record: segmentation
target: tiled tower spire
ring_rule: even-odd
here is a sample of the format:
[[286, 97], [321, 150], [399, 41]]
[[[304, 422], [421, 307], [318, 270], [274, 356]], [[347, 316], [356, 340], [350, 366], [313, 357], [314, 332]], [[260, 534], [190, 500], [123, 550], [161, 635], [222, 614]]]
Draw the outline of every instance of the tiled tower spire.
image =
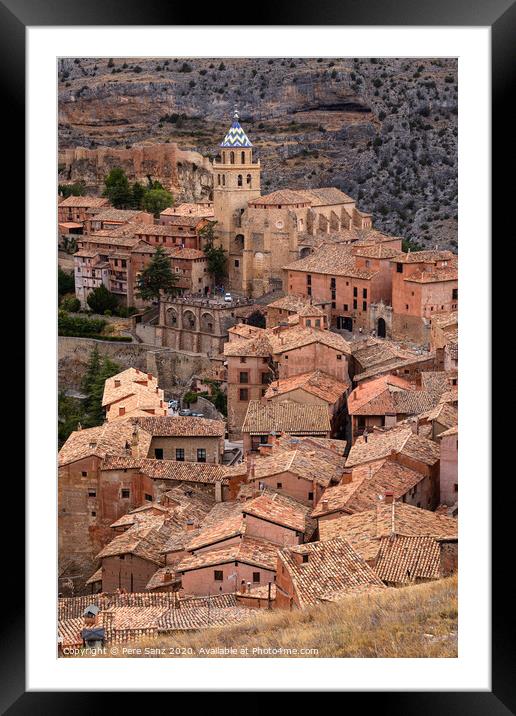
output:
[[224, 139], [220, 146], [227, 148], [249, 148], [253, 146], [249, 139], [242, 128], [239, 122], [239, 115], [237, 110], [235, 109], [233, 118], [233, 122]]

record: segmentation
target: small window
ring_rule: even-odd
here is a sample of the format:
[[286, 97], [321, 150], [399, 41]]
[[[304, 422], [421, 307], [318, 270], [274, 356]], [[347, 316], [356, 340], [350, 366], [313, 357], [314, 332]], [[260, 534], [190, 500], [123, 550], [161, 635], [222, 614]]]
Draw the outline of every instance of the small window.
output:
[[260, 572], [253, 572], [253, 583], [260, 583]]
[[144, 496], [146, 501], [148, 501], [152, 502], [153, 500], [153, 499], [152, 495], [145, 493], [145, 495]]
[[96, 496], [96, 490], [94, 489], [89, 489], [88, 492], [88, 497], [95, 498]]
[[204, 463], [206, 463], [206, 449], [202, 448], [198, 448], [200, 449], [197, 449], [197, 462]]
[[402, 273], [403, 271], [403, 264], [401, 263], [397, 263], [396, 267], [397, 273]]
[[355, 287], [353, 289], [353, 296], [356, 297], [358, 296], [358, 289], [359, 288]]
[[452, 290], [452, 300], [457, 300], [458, 298], [458, 290], [459, 289], [455, 288], [453, 289]]
[[302, 557], [302, 562], [304, 563], [308, 563], [309, 559], [309, 555], [307, 554], [303, 554]]
[[282, 489], [282, 482], [277, 482], [277, 489]]
[[248, 372], [240, 372], [239, 377], [239, 382], [245, 384], [247, 384], [249, 381], [249, 376]]
[[129, 499], [130, 495], [130, 490], [126, 488], [122, 488], [121, 491], [121, 498], [124, 499]]
[[367, 298], [367, 290], [368, 289], [364, 288], [362, 293], [363, 297], [363, 298]]
[[221, 570], [214, 570], [214, 581], [223, 581], [223, 571]]
[[366, 311], [367, 311], [367, 301], [363, 301], [363, 309], [361, 310]]
[[164, 453], [162, 448], [155, 448], [154, 452], [155, 458], [155, 459], [159, 460], [163, 460]]
[[313, 501], [314, 495], [314, 493], [313, 492], [309, 492], [308, 495], [308, 500]]
[[248, 390], [247, 388], [243, 388], [239, 390], [239, 399], [242, 401], [247, 401], [248, 399]]
[[121, 560], [125, 560], [125, 555], [119, 555], [119, 559]]
[[347, 304], [343, 304], [343, 309], [346, 313], [349, 309], [349, 305]]
[[234, 265], [237, 269], [240, 265], [239, 260], [235, 260], [234, 263]]
[[355, 298], [353, 301], [353, 309], [355, 309], [356, 311], [357, 307], [357, 301]]
[[180, 461], [183, 462], [185, 458], [184, 448], [176, 448], [175, 455], [176, 453], [176, 461]]
[[337, 354], [336, 358], [338, 359], [336, 360], [342, 360], [342, 356], [341, 354]]
[[96, 516], [96, 511], [91, 511], [91, 516], [94, 517]]
[[87, 477], [88, 474], [87, 471], [82, 471], [81, 474], [83, 477]]

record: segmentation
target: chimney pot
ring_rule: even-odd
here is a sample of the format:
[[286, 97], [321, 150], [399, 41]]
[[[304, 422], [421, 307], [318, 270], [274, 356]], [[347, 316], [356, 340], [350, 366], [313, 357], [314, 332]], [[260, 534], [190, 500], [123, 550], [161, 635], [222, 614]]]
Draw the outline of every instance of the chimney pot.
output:
[[329, 503], [327, 499], [323, 499], [321, 502], [322, 508], [325, 511], [329, 510], [328, 509]]
[[114, 387], [116, 388], [120, 387], [121, 383], [121, 381], [117, 379], [115, 379], [114, 383]]
[[391, 491], [386, 491], [385, 494], [385, 504], [392, 504], [394, 499], [394, 493]]
[[348, 473], [344, 473], [342, 477], [342, 484], [348, 484], [352, 482], [352, 473], [350, 472]]
[[172, 581], [172, 572], [169, 570], [164, 571], [163, 580], [165, 583], [168, 582]]

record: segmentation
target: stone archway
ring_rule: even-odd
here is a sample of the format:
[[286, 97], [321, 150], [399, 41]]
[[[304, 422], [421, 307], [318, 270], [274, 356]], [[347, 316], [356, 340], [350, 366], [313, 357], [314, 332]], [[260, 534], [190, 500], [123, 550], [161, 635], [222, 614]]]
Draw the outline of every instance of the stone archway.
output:
[[384, 318], [380, 317], [377, 321], [377, 336], [380, 338], [385, 338], [386, 336], [386, 323]]

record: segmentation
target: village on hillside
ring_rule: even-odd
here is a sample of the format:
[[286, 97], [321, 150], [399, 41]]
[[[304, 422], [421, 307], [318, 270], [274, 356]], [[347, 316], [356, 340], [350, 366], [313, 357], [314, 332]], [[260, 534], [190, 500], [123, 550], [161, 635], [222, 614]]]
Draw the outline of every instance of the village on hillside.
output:
[[118, 208], [128, 180], [115, 170], [104, 196], [62, 190], [58, 199], [58, 227], [63, 287], [59, 312], [60, 372], [73, 378], [77, 356], [82, 360], [81, 379], [60, 393], [58, 476], [58, 650], [63, 657], [83, 648], [135, 643], [167, 635], [246, 623], [265, 610], [303, 610], [446, 578], [458, 570], [458, 255], [438, 247], [421, 249], [375, 228], [375, 217], [362, 210], [355, 200], [336, 187], [288, 188], [262, 193], [259, 151], [235, 109], [211, 166], [213, 186], [209, 200], [180, 203], [169, 200], [166, 188], [154, 186], [145, 208]]

